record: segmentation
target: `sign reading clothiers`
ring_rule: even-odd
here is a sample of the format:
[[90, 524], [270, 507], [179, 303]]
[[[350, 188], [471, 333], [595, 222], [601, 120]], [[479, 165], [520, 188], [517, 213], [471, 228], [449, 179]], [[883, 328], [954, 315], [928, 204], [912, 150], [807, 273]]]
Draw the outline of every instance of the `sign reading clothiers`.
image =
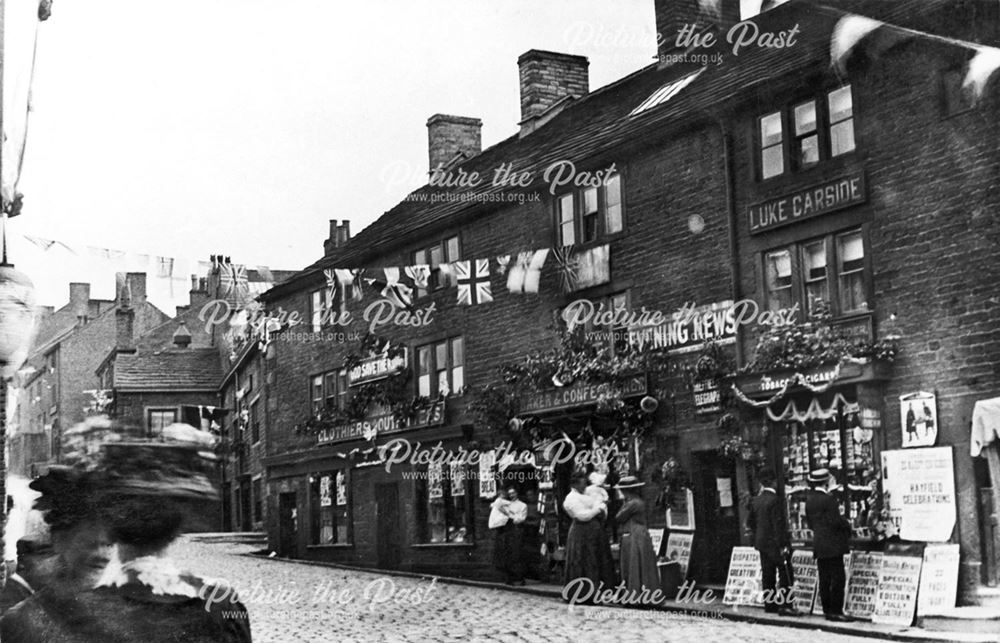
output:
[[750, 205], [748, 211], [750, 234], [756, 234], [865, 202], [866, 194], [864, 174], [859, 171], [770, 200]]

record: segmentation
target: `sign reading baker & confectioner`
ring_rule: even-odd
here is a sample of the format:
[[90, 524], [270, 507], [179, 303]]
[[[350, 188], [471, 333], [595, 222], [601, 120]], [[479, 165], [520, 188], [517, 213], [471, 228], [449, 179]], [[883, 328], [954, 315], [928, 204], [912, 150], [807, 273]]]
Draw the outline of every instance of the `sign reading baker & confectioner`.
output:
[[862, 203], [866, 201], [866, 190], [863, 172], [858, 171], [769, 200], [753, 204], [748, 207], [749, 230], [752, 235]]

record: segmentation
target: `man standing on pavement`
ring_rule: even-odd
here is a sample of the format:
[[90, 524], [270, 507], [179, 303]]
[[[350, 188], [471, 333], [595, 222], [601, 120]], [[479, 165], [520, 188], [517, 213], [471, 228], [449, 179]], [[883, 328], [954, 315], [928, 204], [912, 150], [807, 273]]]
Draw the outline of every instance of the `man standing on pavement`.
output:
[[[785, 557], [790, 545], [784, 512], [775, 489], [776, 476], [772, 470], [764, 470], [757, 474], [761, 492], [752, 500], [747, 523], [748, 529], [752, 532], [754, 546], [760, 554], [764, 595], [765, 612], [778, 614], [784, 616], [797, 616], [798, 612], [789, 606], [791, 599], [789, 578]], [[775, 585], [776, 576], [778, 588], [776, 593]]]
[[841, 515], [838, 502], [827, 492], [831, 476], [827, 469], [818, 469], [809, 474], [809, 482], [812, 489], [807, 495], [806, 504], [806, 519], [814, 533], [813, 540], [814, 557], [817, 561], [820, 598], [825, 618], [830, 621], [850, 621], [843, 613], [844, 594], [846, 578], [843, 560], [843, 556], [849, 552], [850, 525], [845, 518]]

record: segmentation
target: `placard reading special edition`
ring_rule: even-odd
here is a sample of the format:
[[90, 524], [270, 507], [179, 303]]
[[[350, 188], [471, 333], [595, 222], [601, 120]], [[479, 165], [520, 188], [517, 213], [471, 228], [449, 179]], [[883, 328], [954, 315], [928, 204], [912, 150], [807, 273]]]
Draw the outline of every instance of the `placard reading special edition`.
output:
[[922, 557], [883, 555], [879, 573], [874, 612], [872, 618], [874, 623], [892, 624], [908, 626], [912, 624], [915, 613], [922, 563]]
[[792, 590], [792, 595], [795, 609], [805, 614], [813, 613], [818, 584], [818, 567], [811, 551], [805, 550], [796, 550], [792, 552], [791, 561], [794, 574], [794, 584]]
[[753, 547], [733, 547], [723, 601], [727, 605], [754, 605], [759, 606], [763, 604], [761, 600], [762, 583], [759, 553]]
[[862, 619], [871, 619], [875, 608], [875, 603], [883, 552], [851, 552], [846, 586], [844, 612], [849, 616]]

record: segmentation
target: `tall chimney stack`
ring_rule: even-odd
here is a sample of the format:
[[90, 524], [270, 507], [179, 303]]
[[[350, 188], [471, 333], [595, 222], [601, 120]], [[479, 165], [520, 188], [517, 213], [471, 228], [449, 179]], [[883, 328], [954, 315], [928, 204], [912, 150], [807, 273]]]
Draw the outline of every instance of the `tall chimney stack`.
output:
[[518, 57], [520, 92], [521, 120], [521, 136], [531, 132], [543, 123], [542, 119], [551, 108], [568, 96], [581, 98], [589, 94], [589, 62], [587, 57], [532, 49]]
[[679, 45], [678, 40], [683, 30], [690, 35], [700, 35], [707, 31], [724, 32], [740, 21], [740, 0], [654, 0], [658, 50], [658, 55], [661, 67], [673, 64], [672, 56], [678, 56], [690, 48], [682, 37]]
[[429, 164], [431, 172], [440, 167], [446, 169], [456, 162], [476, 156], [482, 151], [481, 135], [482, 121], [476, 118], [439, 114], [435, 114], [427, 120], [428, 136]]
[[74, 314], [78, 321], [85, 323], [89, 316], [90, 288], [90, 283], [70, 283], [70, 304]]

